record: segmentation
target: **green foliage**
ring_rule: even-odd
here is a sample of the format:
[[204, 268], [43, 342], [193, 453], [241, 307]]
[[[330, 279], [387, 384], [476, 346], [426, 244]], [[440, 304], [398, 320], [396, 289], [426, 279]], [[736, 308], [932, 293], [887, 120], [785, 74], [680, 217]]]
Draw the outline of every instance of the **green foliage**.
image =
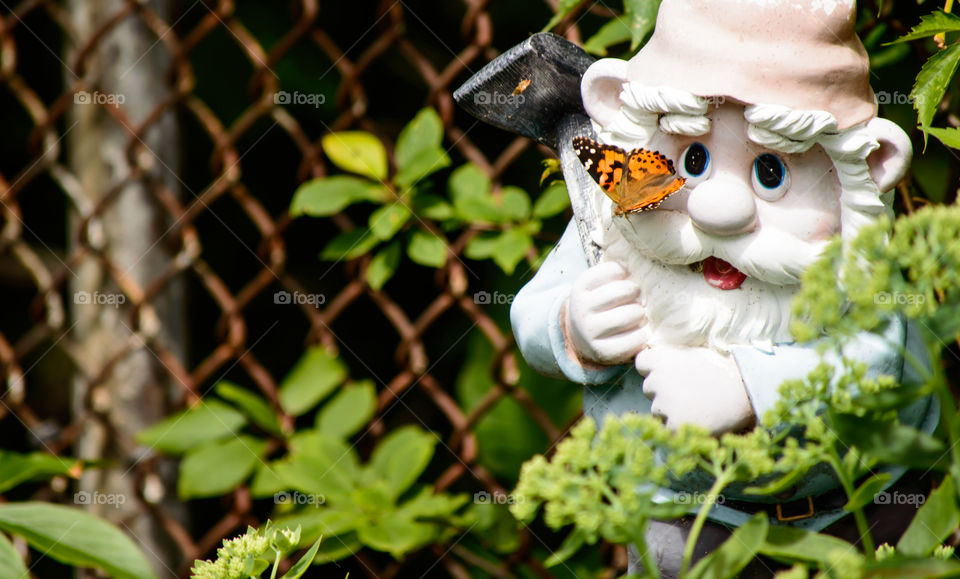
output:
[[[956, 313], [960, 296], [960, 208], [928, 207], [897, 220], [891, 229], [888, 220], [864, 227], [846, 249], [837, 241], [807, 273], [795, 305], [797, 338], [808, 341], [819, 338], [823, 352], [836, 349], [848, 338], [866, 331], [879, 331], [897, 315], [913, 320], [926, 341], [930, 365], [905, 351], [906, 362], [924, 379], [921, 385], [902, 386], [891, 376], [870, 377], [864, 364], [843, 358], [839, 370], [824, 362], [804, 379], [784, 382], [779, 401], [758, 427], [746, 434], [725, 434], [718, 440], [703, 431], [685, 426], [672, 433], [655, 418], [628, 414], [607, 417], [599, 433], [591, 419], [583, 420], [559, 446], [551, 462], [539, 455], [525, 465], [516, 492], [528, 500], [511, 508], [517, 517], [528, 522], [543, 504], [545, 524], [553, 528], [574, 526], [556, 560], [600, 539], [634, 544], [645, 554], [643, 533], [648, 521], [675, 518], [685, 511], [653, 500], [654, 493], [696, 469], [709, 475], [713, 483], [706, 497], [717, 497], [735, 481], [757, 481], [745, 492], [772, 497], [787, 489], [814, 466], [827, 465], [847, 496], [847, 506], [859, 531], [861, 550], [839, 539], [796, 529], [767, 526], [763, 514], [744, 525], [716, 551], [689, 569], [694, 546], [712, 502], [698, 509], [684, 553], [682, 577], [733, 577], [758, 553], [798, 566], [782, 576], [805, 577], [811, 569], [820, 569], [818, 577], [946, 577], [960, 573], [960, 563], [945, 553], [942, 542], [960, 526], [960, 498], [954, 481], [960, 479], [960, 417], [938, 361], [944, 342], [953, 339], [960, 329]], [[885, 466], [907, 466], [946, 472], [944, 480], [918, 512], [895, 549], [888, 546], [876, 550], [863, 509], [891, 482]], [[942, 406], [943, 435], [933, 436], [898, 421], [897, 410], [934, 393]]]
[[[953, 83], [960, 60], [960, 46], [956, 43], [946, 45], [946, 34], [960, 31], [960, 17], [940, 10], [935, 11], [922, 17], [921, 21], [907, 34], [894, 42], [901, 43], [916, 41], [936, 37], [937, 42], [932, 55], [923, 65], [910, 94], [918, 116], [918, 125], [925, 135], [934, 134], [947, 146], [957, 148], [958, 141], [949, 130], [939, 129], [935, 134], [931, 125], [943, 102], [948, 90]], [[951, 6], [953, 2], [948, 2], [947, 6]]]
[[[622, 0], [622, 14], [617, 15], [606, 23], [594, 34], [585, 41], [584, 48], [587, 52], [606, 57], [608, 48], [629, 41], [629, 48], [631, 52], [635, 51], [652, 32], [655, 24], [661, 0]], [[581, 0], [561, 0], [554, 15], [544, 28], [544, 31], [552, 29], [577, 9], [585, 3]]]
[[[301, 541], [301, 529], [298, 527], [293, 530], [274, 525], [269, 519], [262, 529], [249, 527], [244, 535], [231, 539], [224, 539], [216, 560], [196, 560], [191, 571], [193, 579], [255, 579], [272, 566], [271, 578], [276, 577], [278, 567], [282, 559], [294, 550]], [[308, 550], [290, 569], [281, 579], [300, 579], [313, 561], [320, 546], [320, 539], [317, 539]]]
[[[0, 505], [0, 531], [24, 538], [28, 544], [49, 557], [68, 565], [103, 569], [112, 576], [123, 579], [151, 579], [155, 576], [147, 560], [130, 538], [122, 531], [103, 520], [76, 508], [39, 502], [18, 502]], [[17, 567], [11, 556], [10, 550], [5, 547], [0, 550], [0, 566]], [[8, 546], [6, 539], [0, 542]]]
[[420, 111], [399, 133], [394, 151], [392, 172], [384, 146], [375, 135], [363, 132], [331, 133], [322, 138], [321, 144], [328, 157], [337, 167], [355, 175], [333, 175], [308, 181], [298, 188], [289, 207], [292, 216], [328, 217], [362, 203], [379, 205], [365, 217], [365, 225], [337, 235], [320, 251], [321, 260], [354, 260], [373, 253], [364, 276], [371, 289], [381, 290], [400, 267], [404, 251], [412, 263], [431, 268], [443, 268], [449, 258], [449, 234], [461, 230], [475, 230], [463, 253], [470, 259], [492, 261], [510, 276], [525, 259], [532, 268], [539, 264], [539, 253], [549, 245], [535, 242], [544, 220], [558, 216], [570, 206], [562, 181], [551, 183], [534, 205], [527, 192], [516, 186], [506, 186], [495, 191], [489, 177], [476, 165], [469, 163], [459, 166], [450, 173], [445, 196], [438, 194], [443, 189], [427, 179], [453, 163], [443, 147], [444, 127], [439, 115], [430, 107]]
[[[327, 538], [310, 559], [324, 563], [344, 558], [364, 546], [389, 553], [397, 558], [470, 526], [477, 516], [459, 513], [468, 497], [434, 492], [415, 484], [433, 459], [437, 436], [411, 424], [391, 430], [373, 449], [366, 464], [347, 440], [368, 425], [376, 410], [376, 389], [372, 381], [347, 382], [349, 371], [343, 362], [320, 346], [306, 351], [280, 384], [274, 403], [251, 391], [229, 382], [220, 382], [214, 390], [220, 398], [207, 397], [198, 405], [175, 415], [141, 433], [141, 441], [172, 454], [183, 455], [179, 470], [178, 493], [182, 499], [221, 496], [248, 482], [254, 498], [273, 498], [278, 526], [303, 529], [294, 545], [305, 549], [322, 536]], [[280, 427], [290, 419], [316, 409], [313, 426], [292, 431]], [[229, 557], [217, 569], [249, 564]], [[252, 535], [242, 541], [267, 544], [261, 535]], [[257, 563], [256, 575], [266, 568]]]

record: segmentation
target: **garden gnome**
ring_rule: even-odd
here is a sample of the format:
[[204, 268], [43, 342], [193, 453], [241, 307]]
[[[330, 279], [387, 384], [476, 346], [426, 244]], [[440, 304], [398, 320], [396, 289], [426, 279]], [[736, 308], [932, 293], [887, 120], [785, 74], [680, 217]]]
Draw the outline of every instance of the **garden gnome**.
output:
[[[794, 344], [789, 330], [791, 300], [798, 292], [801, 275], [836, 233], [849, 242], [863, 225], [890, 211], [890, 192], [906, 173], [912, 150], [907, 135], [892, 122], [876, 117], [876, 100], [869, 83], [868, 57], [854, 30], [856, 5], [849, 0], [663, 0], [654, 35], [631, 60], [603, 59], [588, 67], [581, 84], [583, 104], [602, 145], [657, 151], [670, 160], [685, 184], [653, 210], [620, 213], [599, 186], [589, 193], [601, 221], [594, 240], [602, 249], [601, 263], [588, 268], [581, 240], [572, 224], [534, 278], [517, 294], [510, 317], [523, 356], [539, 372], [585, 384], [584, 412], [600, 422], [607, 413], [650, 412], [672, 428], [691, 422], [718, 434], [748, 428], [776, 403], [783, 380], [804, 378], [822, 359], [813, 346]], [[710, 513], [716, 543], [760, 509], [769, 512], [773, 524], [786, 523], [821, 531], [844, 516], [835, 481], [825, 473], [810, 472], [779, 505], [750, 503], [758, 499], [729, 493]], [[865, 333], [845, 346], [843, 355], [867, 363], [870, 373], [907, 380], [898, 348], [916, 346], [909, 327], [897, 318], [879, 335]], [[686, 528], [680, 523], [654, 523], [647, 538], [665, 577], [677, 571]], [[925, 400], [901, 411], [901, 421], [931, 432], [938, 409]], [[677, 489], [664, 489], [665, 501]], [[839, 366], [839, 355], [826, 358]]]

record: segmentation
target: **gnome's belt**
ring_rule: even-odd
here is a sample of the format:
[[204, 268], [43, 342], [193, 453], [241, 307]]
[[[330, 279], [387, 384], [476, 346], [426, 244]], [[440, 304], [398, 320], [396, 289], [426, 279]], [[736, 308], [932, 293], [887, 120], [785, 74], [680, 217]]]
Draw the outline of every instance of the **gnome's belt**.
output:
[[847, 502], [847, 497], [842, 488], [837, 488], [815, 497], [808, 497], [784, 503], [766, 503], [739, 501], [726, 499], [723, 505], [752, 515], [761, 512], [766, 512], [768, 516], [782, 522], [787, 522], [801, 520], [812, 517], [816, 514], [841, 509]]

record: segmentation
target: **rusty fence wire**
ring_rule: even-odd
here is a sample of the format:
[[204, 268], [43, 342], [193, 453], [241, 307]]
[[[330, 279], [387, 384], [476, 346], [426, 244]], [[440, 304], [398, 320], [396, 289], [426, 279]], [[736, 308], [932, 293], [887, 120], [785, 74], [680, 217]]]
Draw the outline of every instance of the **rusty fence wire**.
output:
[[[26, 1], [0, 5], [0, 118], [4, 119], [0, 172], [0, 291], [4, 295], [0, 326], [0, 363], [5, 381], [0, 407], [0, 432], [5, 448], [96, 458], [120, 463], [77, 488], [127, 488], [136, 498], [117, 510], [99, 512], [131, 533], [171, 576], [185, 576], [194, 557], [209, 557], [222, 539], [266, 519], [243, 486], [224, 499], [177, 503], [171, 464], [139, 447], [131, 438], [139, 429], [199, 399], [223, 376], [255, 387], [276, 406], [278, 381], [305, 346], [320, 343], [348, 359], [352, 373], [378, 381], [378, 410], [368, 436], [374, 441], [396, 423], [416, 422], [444, 437], [430, 470], [436, 490], [507, 492], [509, 488], [479, 462], [475, 425], [505, 397], [514, 399], [552, 442], [561, 438], [571, 423], [556, 423], [516, 381], [519, 359], [507, 324], [473, 299], [474, 291], [498, 289], [482, 268], [460, 259], [473, 227], [447, 237], [451, 259], [439, 270], [408, 268], [382, 292], [369, 288], [363, 275], [370, 257], [335, 263], [317, 261], [316, 251], [338, 232], [355, 227], [349, 211], [325, 220], [291, 219], [286, 210], [296, 184], [334, 172], [319, 144], [328, 132], [357, 129], [372, 132], [391, 150], [399, 128], [422, 106], [434, 107], [445, 124], [444, 148], [458, 161], [478, 165], [499, 188], [506, 175], [537, 174], [542, 151], [529, 141], [496, 132], [455, 109], [451, 92], [473, 72], [546, 22], [557, 2], [394, 1], [349, 3], [122, 0]], [[523, 529], [518, 550], [497, 565], [479, 559], [456, 543], [434, 545], [401, 563], [366, 550], [337, 566], [336, 576], [469, 576], [474, 567], [496, 576], [513, 576], [518, 568], [549, 578], [540, 554], [556, 547], [556, 537]], [[457, 402], [451, 377], [463, 360], [443, 358], [458, 342], [478, 333], [495, 351], [489, 371], [496, 386], [469, 411]], [[275, 95], [297, 89], [298, 77], [321, 83], [323, 99], [315, 108], [286, 106]], [[271, 299], [276, 291], [315, 291], [325, 292], [324, 305], [277, 308]], [[56, 479], [23, 497], [69, 503], [74, 484]], [[604, 547], [608, 577], [624, 565], [622, 551]], [[564, 33], [579, 41], [575, 22]]]

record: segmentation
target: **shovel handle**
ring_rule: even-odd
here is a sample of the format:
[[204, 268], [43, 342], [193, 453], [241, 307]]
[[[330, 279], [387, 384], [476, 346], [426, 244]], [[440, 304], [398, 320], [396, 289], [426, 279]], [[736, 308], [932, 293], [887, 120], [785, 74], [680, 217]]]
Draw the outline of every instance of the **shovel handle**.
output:
[[586, 171], [573, 149], [572, 140], [579, 136], [594, 139], [595, 135], [589, 118], [581, 114], [574, 114], [564, 117], [557, 125], [558, 150], [562, 171], [570, 199], [576, 225], [584, 250], [588, 265], [592, 266], [599, 262], [601, 250], [599, 243], [601, 225], [596, 210], [592, 194], [598, 186]]

